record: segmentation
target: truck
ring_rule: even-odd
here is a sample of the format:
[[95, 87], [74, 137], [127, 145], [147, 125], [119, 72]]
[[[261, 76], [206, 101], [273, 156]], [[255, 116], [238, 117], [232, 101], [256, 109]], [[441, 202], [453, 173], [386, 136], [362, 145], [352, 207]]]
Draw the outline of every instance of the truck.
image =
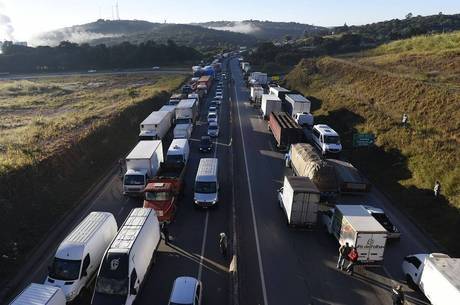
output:
[[293, 115], [294, 120], [302, 127], [306, 128], [310, 130], [313, 128], [314, 122], [314, 117], [311, 113], [305, 112], [298, 112]]
[[199, 94], [197, 93], [190, 93], [189, 95], [188, 93], [187, 99], [196, 99], [197, 101], [197, 107], [200, 107], [200, 102], [201, 102], [200, 100], [201, 98]]
[[282, 103], [280, 99], [277, 97], [273, 95], [267, 94], [263, 94], [261, 100], [261, 109], [264, 121], [265, 120], [269, 118], [270, 113], [275, 112], [281, 112], [282, 107]]
[[306, 143], [298, 143], [291, 145], [289, 152], [290, 165], [293, 171], [296, 175], [310, 178], [320, 191], [322, 200], [335, 197], [339, 190], [339, 186], [336, 172], [334, 167], [321, 158], [315, 150], [314, 147]]
[[326, 162], [334, 167], [337, 174], [339, 185], [339, 192], [346, 194], [363, 194], [370, 191], [371, 185], [367, 179], [350, 163], [345, 161], [334, 159], [327, 159]]
[[184, 177], [190, 152], [189, 144], [187, 139], [176, 139], [172, 141], [167, 153], [166, 162], [162, 163], [156, 176], [150, 179], [144, 190], [144, 199], [143, 206], [147, 208], [153, 208], [157, 213], [158, 218], [160, 222], [165, 222], [170, 223], [173, 219], [177, 208], [178, 202], [182, 194], [184, 182]]
[[173, 94], [170, 98], [167, 104], [169, 105], [173, 105], [173, 106], [177, 105], [180, 101], [180, 100], [184, 98], [184, 96], [185, 95], [181, 94], [175, 93], [177, 94]]
[[204, 75], [206, 76], [201, 76], [197, 82], [197, 88], [200, 88], [200, 86], [205, 86], [208, 91], [211, 89], [212, 83], [212, 76], [210, 75]]
[[301, 127], [288, 115], [284, 112], [271, 112], [269, 115], [268, 128], [272, 133], [277, 143], [277, 147], [281, 150], [287, 149], [291, 144], [303, 142], [304, 140], [304, 135]]
[[250, 92], [250, 96], [251, 102], [255, 103], [256, 104], [260, 104], [263, 93], [264, 95], [264, 90], [261, 86], [255, 85], [257, 86], [251, 86]]
[[269, 94], [277, 96], [281, 100], [282, 100], [284, 104], [285, 95], [287, 94], [290, 94], [291, 92], [291, 91], [285, 88], [278, 86], [274, 86], [276, 87], [270, 87], [269, 90]]
[[139, 140], [160, 140], [166, 135], [170, 128], [172, 123], [172, 119], [173, 115], [172, 112], [164, 111], [154, 111], [146, 118], [141, 122], [140, 127]]
[[278, 200], [281, 208], [284, 212], [287, 219], [287, 224], [290, 226], [303, 226], [312, 227], [317, 223], [317, 219], [319, 208], [320, 196], [320, 192], [308, 177], [290, 176], [284, 176], [284, 185], [278, 192]]
[[311, 108], [311, 104], [310, 100], [309, 100], [300, 94], [286, 94], [285, 96], [285, 100], [284, 107], [285, 105], [285, 110], [289, 115], [293, 116], [297, 113], [304, 113], [302, 112], [310, 113]]
[[180, 124], [176, 125], [173, 131], [174, 139], [190, 139], [193, 129], [193, 124], [191, 123], [187, 123], [189, 124]]
[[28, 286], [18, 295], [15, 298], [9, 305], [26, 305], [30, 304], [37, 305], [66, 305], [66, 299], [62, 290], [58, 287], [44, 285], [40, 284], [33, 283]]
[[341, 245], [348, 244], [355, 247], [358, 253], [358, 263], [367, 264], [383, 262], [384, 254], [387, 238], [387, 230], [373, 217], [372, 217], [362, 205], [336, 205], [336, 207], [322, 213], [322, 217], [323, 223], [329, 233], [335, 237]]
[[176, 125], [181, 124], [185, 124], [194, 123], [197, 117], [198, 113], [197, 104], [196, 99], [182, 99], [178, 105], [177, 106], [175, 111], [176, 121]]
[[460, 304], [460, 258], [454, 258], [442, 253], [433, 253], [429, 254], [417, 254], [406, 256], [403, 261], [402, 266], [403, 272], [409, 285], [413, 288], [417, 287], [423, 292], [432, 305], [456, 305]]
[[163, 148], [161, 140], [151, 140], [147, 141], [140, 141], [128, 155], [125, 160], [126, 164], [126, 171], [123, 178], [123, 195], [142, 195], [146, 184], [150, 178], [155, 176], [161, 164], [164, 160], [163, 155]]
[[176, 105], [164, 105], [157, 111], [164, 111], [170, 113], [171, 119], [171, 127], [174, 124], [175, 120], [175, 113]]
[[243, 62], [242, 64], [241, 62], [241, 67], [244, 72], [247, 73], [249, 72], [250, 68], [250, 63], [248, 62]]
[[263, 86], [267, 85], [268, 81], [268, 78], [267, 73], [257, 72], [252, 72], [249, 77], [249, 83], [252, 85], [258, 84]]

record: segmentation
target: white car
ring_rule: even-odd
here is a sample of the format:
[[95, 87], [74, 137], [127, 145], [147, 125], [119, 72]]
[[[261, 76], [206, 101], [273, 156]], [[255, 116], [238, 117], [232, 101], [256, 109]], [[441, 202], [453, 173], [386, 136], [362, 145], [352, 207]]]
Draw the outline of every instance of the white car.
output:
[[365, 205], [362, 206], [369, 212], [370, 216], [371, 215], [387, 230], [388, 234], [388, 238], [400, 238], [401, 234], [401, 233], [397, 227], [393, 225], [393, 224], [382, 209], [371, 206]]
[[174, 282], [169, 301], [167, 305], [177, 305], [181, 304], [188, 305], [200, 305], [202, 297], [202, 283], [198, 280], [192, 277], [188, 277], [182, 276], [184, 277], [178, 277]]
[[218, 118], [217, 113], [213, 112], [209, 112], [211, 113], [208, 113], [208, 118], [207, 116], [208, 123], [215, 122], [217, 123], [218, 122]]
[[152, 67], [152, 70], [158, 70], [161, 68], [159, 66], [156, 66]]
[[217, 113], [217, 107], [215, 106], [210, 106], [208, 110], [209, 113]]
[[216, 91], [216, 95], [223, 95], [223, 93], [222, 89], [217, 89]]
[[210, 122], [208, 128], [207, 134], [212, 137], [218, 137], [219, 133], [219, 127], [217, 122]]
[[223, 97], [222, 94], [215, 94], [217, 95], [213, 98], [216, 100], [220, 100], [224, 98]]

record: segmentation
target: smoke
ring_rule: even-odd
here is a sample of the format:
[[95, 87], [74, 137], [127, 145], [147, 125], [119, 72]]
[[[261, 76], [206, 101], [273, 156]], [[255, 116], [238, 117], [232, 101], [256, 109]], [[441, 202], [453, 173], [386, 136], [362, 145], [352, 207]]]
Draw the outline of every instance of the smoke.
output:
[[[11, 24], [11, 18], [6, 15], [0, 13], [0, 41], [3, 40], [7, 40], [12, 41], [14, 40], [13, 31], [14, 33], [14, 28]], [[0, 6], [1, 8], [1, 4], [0, 2]]]
[[255, 32], [260, 31], [260, 28], [252, 24], [238, 21], [239, 22], [233, 22], [233, 26], [214, 27], [210, 27], [211, 29], [227, 31], [234, 32], [242, 33], [246, 34], [250, 34]]
[[65, 29], [39, 34], [31, 38], [30, 45], [35, 46], [57, 46], [60, 42], [64, 41], [68, 41], [79, 44], [91, 42], [92, 40], [104, 38], [118, 37], [122, 34], [113, 34], [89, 32], [82, 29], [74, 28]]

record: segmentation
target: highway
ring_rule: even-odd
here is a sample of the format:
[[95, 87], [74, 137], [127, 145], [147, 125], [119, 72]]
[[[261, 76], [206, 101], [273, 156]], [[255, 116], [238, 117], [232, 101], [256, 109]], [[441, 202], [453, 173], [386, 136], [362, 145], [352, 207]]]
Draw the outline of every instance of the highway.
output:
[[[240, 304], [256, 305], [312, 304], [391, 304], [390, 291], [396, 281], [405, 282], [399, 267], [405, 255], [420, 252], [439, 251], [434, 244], [388, 201], [384, 195], [375, 188], [366, 196], [349, 196], [337, 199], [341, 203], [368, 203], [383, 208], [402, 232], [401, 240], [388, 242], [383, 266], [368, 268], [359, 267], [353, 277], [336, 269], [338, 242], [320, 227], [312, 230], [298, 230], [289, 228], [276, 199], [276, 190], [281, 186], [284, 174], [290, 174], [284, 166], [283, 154], [274, 148], [272, 136], [267, 129], [267, 124], [248, 102], [248, 90], [245, 86], [236, 58], [229, 61], [228, 79], [234, 78], [234, 82], [224, 83], [224, 97], [220, 110], [220, 134], [211, 153], [203, 154], [198, 151], [199, 138], [207, 132], [207, 103], [214, 97], [215, 84], [200, 112], [200, 118], [193, 132], [191, 142], [191, 153], [186, 173], [186, 189], [174, 222], [169, 227], [171, 238], [170, 245], [160, 244], [155, 263], [137, 298], [137, 304], [167, 304], [173, 281], [178, 276], [187, 275], [199, 278], [203, 283], [203, 304], [232, 304], [232, 293], [238, 292], [237, 299]], [[21, 272], [25, 275], [16, 291], [18, 292], [30, 282], [44, 282], [47, 267], [58, 244], [73, 227], [91, 211], [108, 211], [113, 213], [120, 226], [131, 209], [142, 205], [140, 198], [131, 198], [122, 196], [121, 181], [114, 168], [100, 184], [89, 194], [85, 205], [72, 220], [61, 225], [59, 234], [49, 241], [45, 253], [36, 259], [38, 263], [25, 266]], [[197, 209], [193, 203], [193, 184], [200, 157], [213, 157], [219, 158], [220, 201], [217, 206], [209, 209]], [[218, 234], [225, 231], [230, 238], [235, 230], [237, 238], [237, 253], [230, 253], [224, 258], [219, 251]], [[422, 296], [406, 288], [409, 304], [428, 304]], [[233, 282], [229, 270], [233, 254], [238, 255], [237, 282]], [[91, 294], [86, 293], [77, 304], [89, 304]], [[162, 145], [166, 151], [172, 138], [171, 133]]]

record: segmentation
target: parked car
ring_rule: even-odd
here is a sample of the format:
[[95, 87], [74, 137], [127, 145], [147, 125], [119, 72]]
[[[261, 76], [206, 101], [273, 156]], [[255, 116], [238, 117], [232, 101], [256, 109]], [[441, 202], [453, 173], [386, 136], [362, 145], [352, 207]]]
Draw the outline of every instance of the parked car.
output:
[[400, 238], [401, 234], [401, 233], [397, 227], [393, 225], [393, 224], [382, 209], [371, 206], [365, 205], [363, 205], [364, 207], [369, 213], [371, 215], [388, 231], [388, 238]]
[[198, 280], [192, 277], [182, 276], [184, 277], [178, 277], [174, 282], [170, 297], [168, 304], [171, 305], [185, 304], [188, 305], [201, 305], [202, 287], [202, 283]]
[[200, 146], [199, 148], [201, 152], [208, 152], [212, 151], [213, 146], [212, 145], [211, 137], [207, 136], [202, 136], [200, 142]]
[[211, 112], [209, 113], [208, 114], [208, 123], [212, 122], [216, 122], [216, 123], [218, 122], [218, 118], [217, 113]]
[[207, 134], [212, 137], [218, 137], [219, 133], [219, 127], [217, 122], [210, 122], [208, 126], [208, 129]]

